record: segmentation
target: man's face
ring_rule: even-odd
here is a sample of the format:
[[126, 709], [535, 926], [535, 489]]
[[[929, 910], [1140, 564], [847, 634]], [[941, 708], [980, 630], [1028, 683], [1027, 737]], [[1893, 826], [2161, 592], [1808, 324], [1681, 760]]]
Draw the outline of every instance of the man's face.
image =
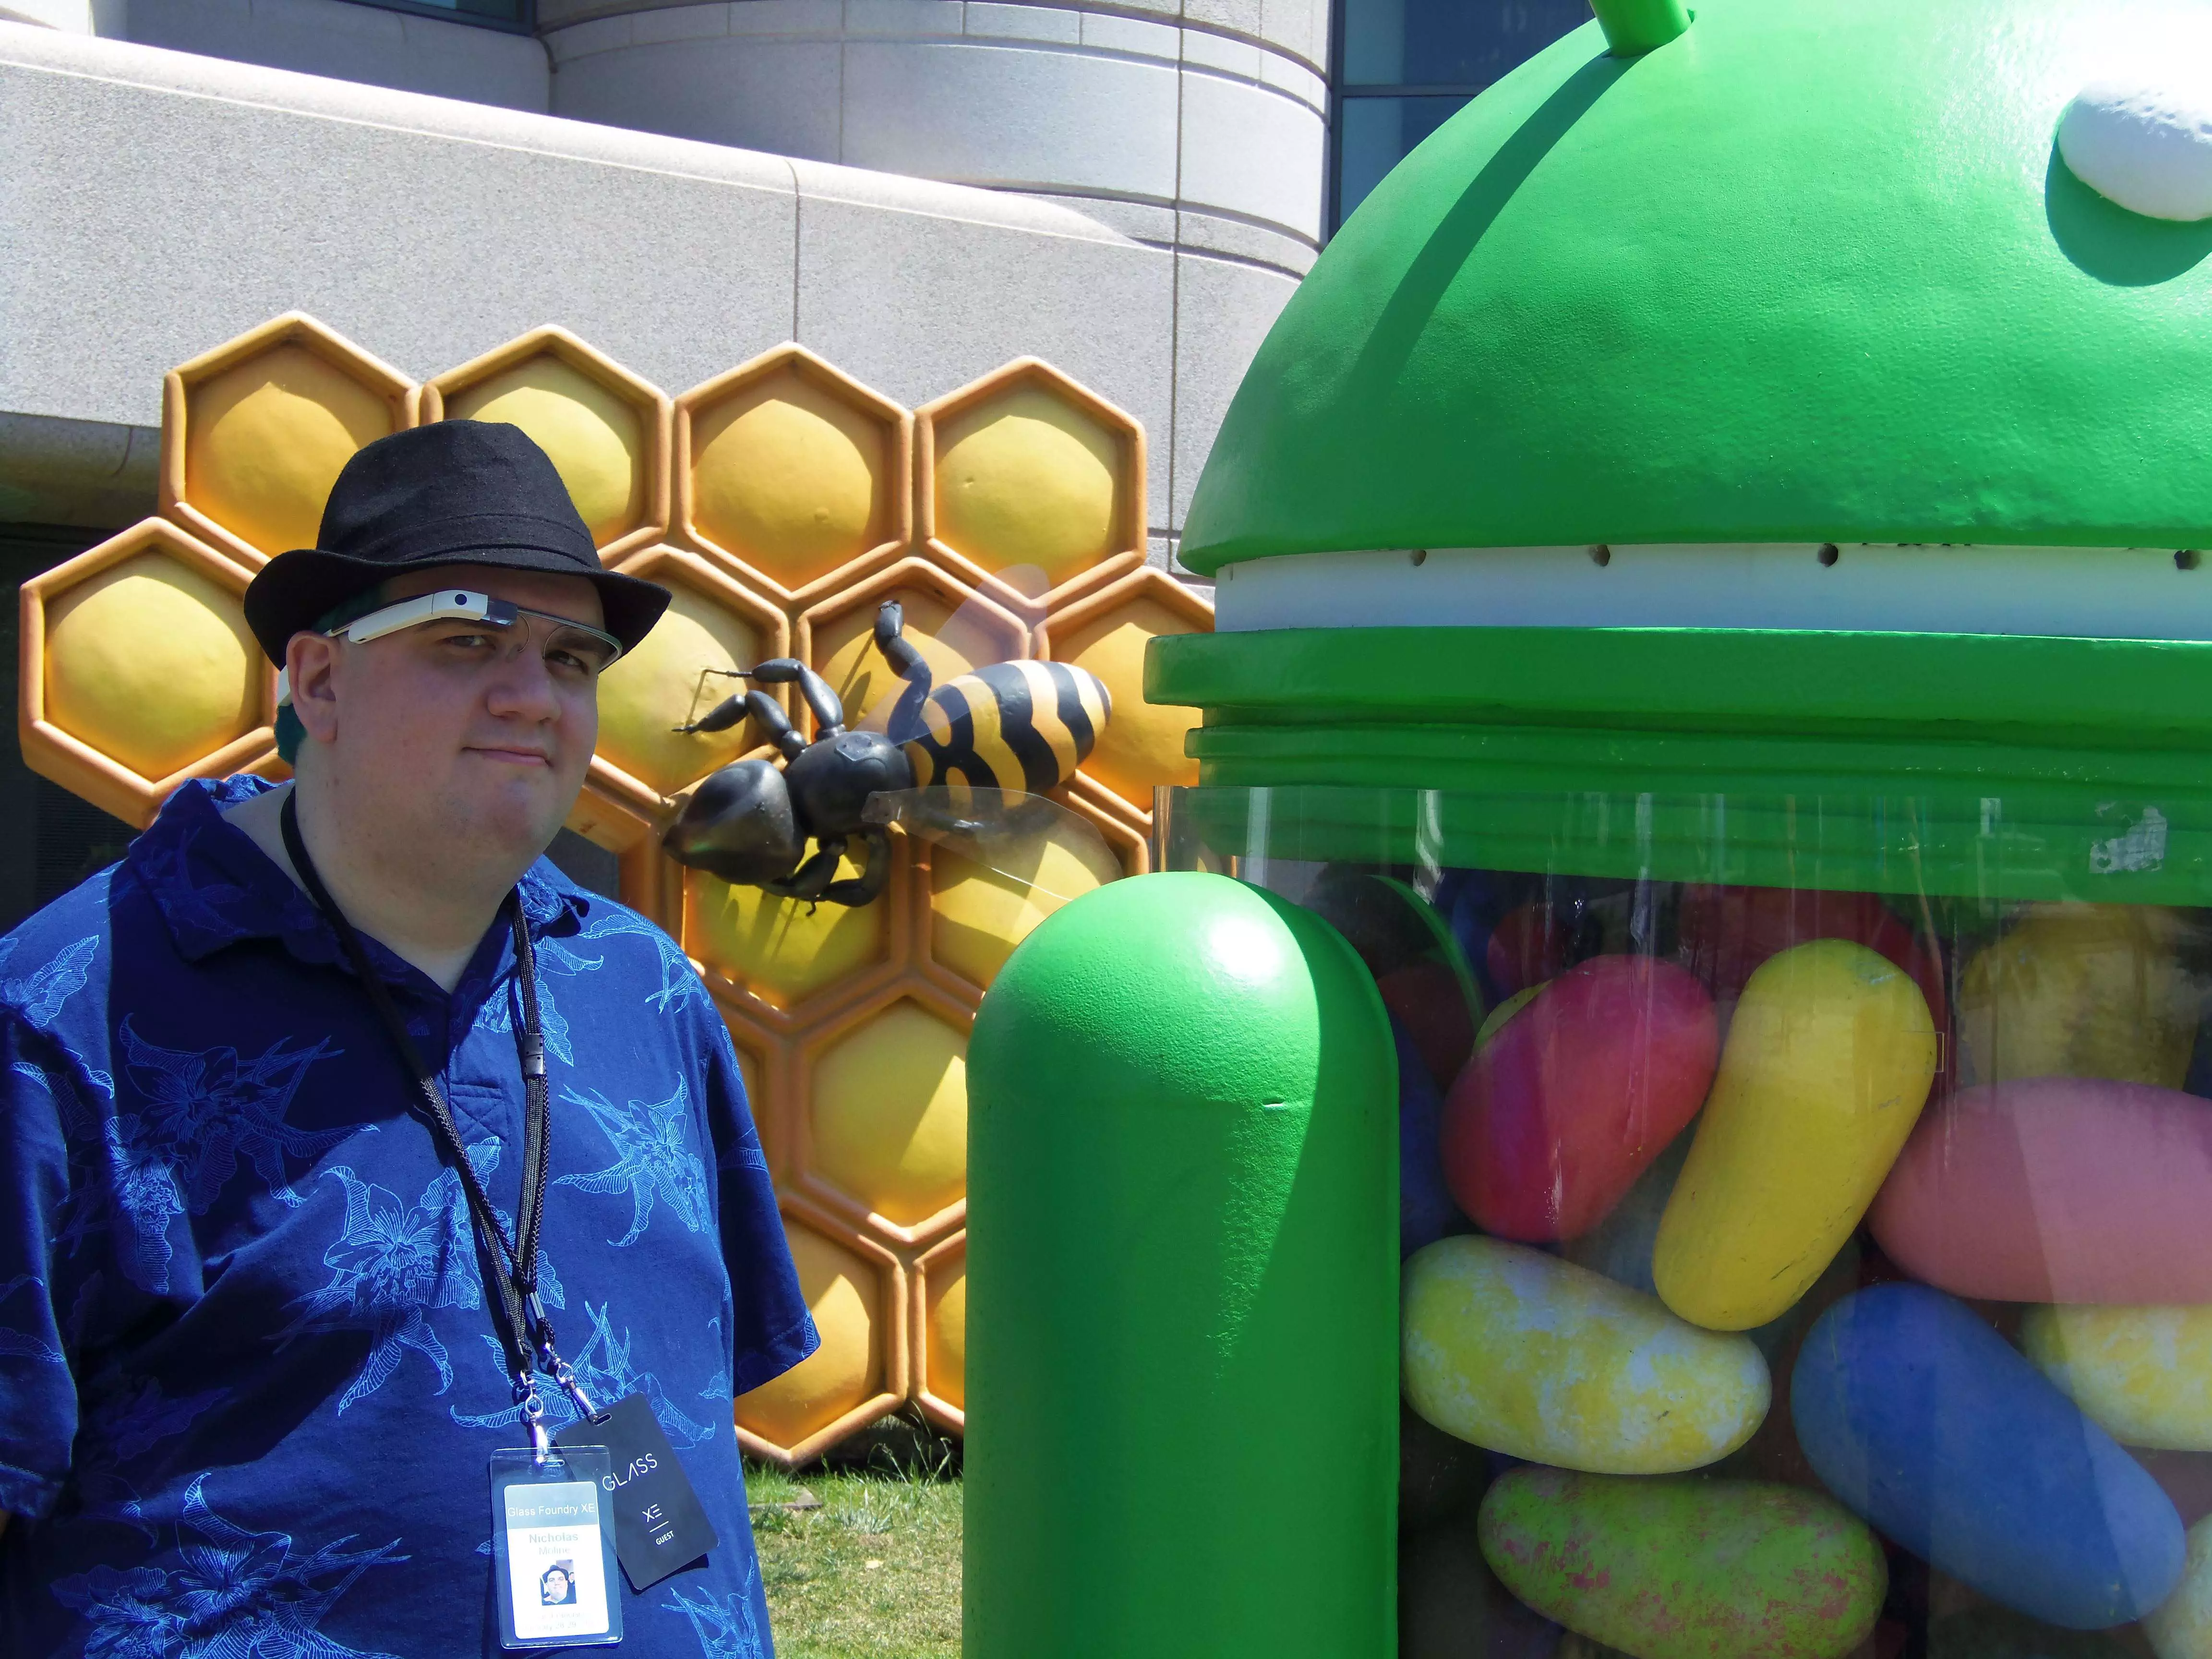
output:
[[[286, 654], [295, 709], [317, 750], [311, 763], [327, 771], [334, 792], [354, 818], [422, 842], [424, 853], [501, 853], [526, 862], [549, 844], [575, 801], [597, 740], [596, 683], [586, 667], [556, 647], [556, 624], [526, 617], [521, 628], [501, 632], [460, 620], [434, 622], [362, 643], [295, 635]], [[417, 570], [388, 582], [382, 596], [392, 603], [446, 586], [465, 589], [596, 628], [605, 620], [596, 588], [585, 578], [468, 566]]]

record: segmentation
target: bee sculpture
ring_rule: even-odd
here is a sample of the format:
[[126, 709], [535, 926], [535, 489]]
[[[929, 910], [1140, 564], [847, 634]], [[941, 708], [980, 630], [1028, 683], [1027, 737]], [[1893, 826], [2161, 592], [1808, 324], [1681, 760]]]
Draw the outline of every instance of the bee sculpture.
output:
[[[748, 680], [750, 686], [676, 731], [716, 732], [756, 719], [785, 760], [746, 759], [722, 768], [701, 783], [663, 838], [664, 849], [680, 864], [791, 899], [860, 907], [882, 893], [891, 864], [884, 798], [917, 791], [933, 803], [927, 820], [953, 830], [979, 830], [992, 799], [1037, 797], [1068, 781], [1091, 751], [1111, 711], [1108, 688], [1093, 674], [1067, 663], [1020, 660], [987, 665], [935, 687], [928, 664], [903, 635], [902, 606], [885, 600], [874, 620], [874, 643], [904, 684], [884, 732], [847, 729], [841, 699], [815, 671], [793, 658], [769, 659], [748, 670], [711, 671]], [[804, 740], [763, 685], [796, 684], [817, 726], [813, 742]], [[839, 879], [836, 872], [855, 839], [866, 843], [860, 875]]]

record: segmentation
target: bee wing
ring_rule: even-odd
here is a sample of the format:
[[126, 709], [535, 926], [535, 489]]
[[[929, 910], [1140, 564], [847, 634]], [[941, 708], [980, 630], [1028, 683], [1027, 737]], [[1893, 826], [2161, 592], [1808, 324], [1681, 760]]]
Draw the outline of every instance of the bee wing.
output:
[[1079, 815], [1046, 797], [1018, 792], [973, 788], [962, 785], [878, 793], [868, 798], [862, 817], [869, 824], [897, 826], [908, 835], [1048, 896], [1065, 902], [1123, 874], [1122, 866], [1095, 826]]

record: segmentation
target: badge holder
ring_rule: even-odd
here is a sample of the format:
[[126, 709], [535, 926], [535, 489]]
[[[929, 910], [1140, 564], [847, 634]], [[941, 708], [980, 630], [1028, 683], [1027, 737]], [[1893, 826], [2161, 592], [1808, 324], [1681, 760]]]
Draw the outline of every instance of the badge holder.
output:
[[553, 1445], [544, 1437], [542, 1410], [533, 1389], [522, 1405], [532, 1445], [495, 1451], [490, 1461], [494, 1561], [501, 1648], [507, 1651], [617, 1644], [622, 1640], [623, 1628], [614, 1526], [605, 1499], [612, 1475], [611, 1452], [605, 1446]]

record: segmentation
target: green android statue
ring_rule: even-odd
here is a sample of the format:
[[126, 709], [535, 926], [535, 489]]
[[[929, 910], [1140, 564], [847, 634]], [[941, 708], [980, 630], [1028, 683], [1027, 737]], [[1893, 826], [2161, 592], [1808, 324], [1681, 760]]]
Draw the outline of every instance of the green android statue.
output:
[[[1458, 1559], [1522, 1600], [1517, 1628], [1660, 1659], [1843, 1659], [1900, 1605], [1886, 1572], [1966, 1586], [1952, 1616], [2085, 1631], [2136, 1622], [2162, 1659], [2212, 1655], [2212, 1532], [2180, 1563], [2182, 1518], [2120, 1449], [2076, 1374], [1982, 1340], [1963, 1244], [1946, 1235], [1900, 1268], [1921, 1284], [1863, 1289], [1854, 1265], [1941, 1209], [1952, 1173], [1927, 1135], [1986, 1124], [1975, 1089], [2009, 1086], [2029, 994], [1999, 969], [2063, 936], [2150, 941], [2040, 987], [2118, 985], [2094, 1017], [2194, 975], [2190, 912], [2212, 897], [2212, 13], [2170, 0], [1593, 0], [1597, 17], [1480, 94], [1382, 182], [1327, 248], [1253, 362], [1194, 496], [1180, 556], [1216, 582], [1218, 632], [1154, 643], [1147, 697], [1200, 709], [1201, 784], [1161, 801], [1162, 873], [1106, 888], [1052, 916], [1014, 955], [980, 1015], [972, 1054], [968, 1656], [1378, 1659], [1395, 1652], [1399, 1276], [1391, 1255], [1402, 1042], [1389, 973], [1277, 894], [1358, 867], [1418, 891], [1498, 1023], [1565, 1018], [1564, 970], [1606, 952], [1665, 957], [1715, 1000], [1721, 1079], [1673, 1164], [1638, 1143], [1667, 1255], [1592, 1289], [1571, 1237], [1446, 1241], [1407, 1263], [1407, 1289], [1493, 1270], [1704, 1342], [1729, 1358], [1749, 1404], [1697, 1474], [1607, 1463], [1551, 1416], [1543, 1462], [1498, 1481]], [[1839, 1101], [1881, 1052], [1911, 1058], [1898, 1118], [1857, 1140], [1848, 1182], [1759, 1112], [1796, 1054], [1791, 997], [1818, 1012], [1863, 994], [1894, 1027], [1838, 1048]], [[1908, 1395], [1852, 1392], [1911, 1341], [1951, 1346], [1990, 1413], [2092, 1446], [2091, 1474], [1930, 1441], [1929, 1495], [1863, 1475], [1923, 1427]], [[1692, 1222], [1800, 1164], [1818, 1238], [1738, 1307], [1684, 1279]], [[1826, 1611], [1697, 1557], [1690, 1534], [1764, 1503], [1801, 1530], [1850, 1581]], [[2073, 1066], [2051, 1122], [2180, 1109], [2191, 1002], [2166, 1072]], [[1498, 1109], [1471, 1031], [1432, 1066], [1446, 1123]], [[1493, 1453], [1477, 1376], [1502, 1351], [1465, 1341], [1449, 1357], [1468, 1397], [1427, 1419]], [[1569, 1574], [1543, 1553], [1631, 1538], [1643, 1565]], [[1774, 923], [1764, 951], [1823, 950], [1748, 985], [1741, 933]], [[2058, 1212], [1984, 1170], [1975, 1201], [2028, 1218]], [[2045, 1479], [2040, 1521], [2000, 1528], [2009, 1482]], [[1793, 1218], [1729, 1214], [1729, 1237], [1782, 1237]], [[1671, 1197], [1735, 1157], [1740, 1189]], [[1606, 1372], [1634, 1415], [1635, 1366]], [[2103, 1503], [2112, 1535], [2067, 1529]]]

